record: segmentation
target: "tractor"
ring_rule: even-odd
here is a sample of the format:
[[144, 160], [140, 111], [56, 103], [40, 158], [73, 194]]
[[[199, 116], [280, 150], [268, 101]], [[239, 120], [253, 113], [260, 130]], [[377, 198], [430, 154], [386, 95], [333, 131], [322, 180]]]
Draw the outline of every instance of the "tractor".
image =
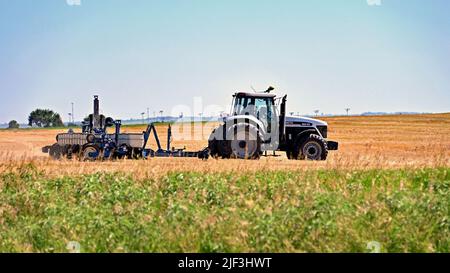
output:
[[270, 152], [282, 151], [286, 153], [288, 160], [326, 160], [329, 152], [333, 150], [338, 150], [338, 143], [327, 139], [328, 135], [328, 124], [320, 120], [304, 117], [286, 116], [287, 95], [279, 97], [271, 93], [275, 89], [271, 87], [260, 93], [238, 92], [233, 95], [232, 110], [230, 116], [224, 118], [222, 124], [213, 131], [209, 139], [208, 144], [211, 156], [215, 158], [258, 159], [264, 154], [266, 155]]

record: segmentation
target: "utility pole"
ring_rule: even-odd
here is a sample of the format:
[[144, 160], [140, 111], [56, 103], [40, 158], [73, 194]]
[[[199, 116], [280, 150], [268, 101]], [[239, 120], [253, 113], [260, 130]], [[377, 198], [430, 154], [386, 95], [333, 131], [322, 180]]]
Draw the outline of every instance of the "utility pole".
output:
[[164, 122], [163, 116], [163, 112], [165, 111], [161, 110], [159, 111], [161, 118], [161, 122]]
[[145, 124], [145, 118], [144, 120], [145, 112], [143, 112], [141, 113], [142, 117], [142, 124]]
[[72, 123], [75, 123], [74, 110], [74, 104], [72, 101], [71, 106], [72, 110], [71, 113]]
[[348, 117], [349, 115], [349, 111], [350, 113], [351, 108], [345, 108], [345, 110], [347, 114]]
[[148, 106], [147, 109], [147, 123], [150, 123], [150, 114]]

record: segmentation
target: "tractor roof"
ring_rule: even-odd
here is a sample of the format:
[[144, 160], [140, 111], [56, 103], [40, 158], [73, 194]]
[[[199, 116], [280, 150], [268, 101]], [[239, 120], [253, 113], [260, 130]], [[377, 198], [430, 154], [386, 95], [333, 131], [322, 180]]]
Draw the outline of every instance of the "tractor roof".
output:
[[239, 92], [234, 95], [236, 97], [242, 97], [259, 98], [275, 98], [276, 96], [275, 94], [265, 93], [251, 93], [243, 92]]

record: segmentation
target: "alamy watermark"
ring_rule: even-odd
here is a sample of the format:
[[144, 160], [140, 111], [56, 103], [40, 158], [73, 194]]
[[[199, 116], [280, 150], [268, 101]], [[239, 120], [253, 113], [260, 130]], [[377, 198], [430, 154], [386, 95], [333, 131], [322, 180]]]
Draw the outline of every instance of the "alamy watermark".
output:
[[371, 6], [381, 6], [382, 4], [382, 0], [366, 0], [368, 5]]
[[67, 5], [72, 6], [81, 6], [81, 0], [66, 0]]

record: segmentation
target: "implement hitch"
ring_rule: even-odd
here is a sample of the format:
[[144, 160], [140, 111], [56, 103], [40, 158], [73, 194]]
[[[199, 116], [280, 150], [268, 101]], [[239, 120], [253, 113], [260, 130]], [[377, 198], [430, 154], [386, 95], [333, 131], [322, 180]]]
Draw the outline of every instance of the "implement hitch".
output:
[[[171, 147], [172, 139], [172, 129], [170, 124], [168, 130], [167, 145], [167, 149], [163, 149], [155, 127], [152, 122], [143, 133], [144, 141], [142, 149], [144, 158], [153, 157], [177, 157], [194, 158], [198, 158], [206, 161], [209, 157], [209, 150], [210, 149], [206, 148], [200, 151], [186, 151], [186, 149], [176, 149]], [[152, 133], [156, 141], [158, 148], [156, 151], [146, 148], [150, 137]]]

